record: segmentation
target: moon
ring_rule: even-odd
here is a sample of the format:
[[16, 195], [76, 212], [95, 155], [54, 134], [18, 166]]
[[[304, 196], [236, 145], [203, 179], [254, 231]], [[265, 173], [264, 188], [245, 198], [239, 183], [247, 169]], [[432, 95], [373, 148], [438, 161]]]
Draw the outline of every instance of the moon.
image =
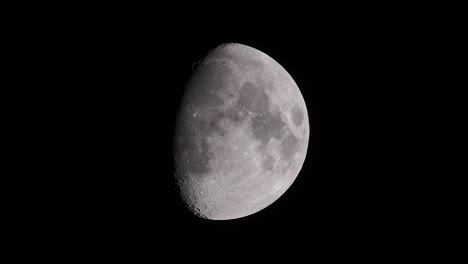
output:
[[231, 43], [223, 44], [209, 52], [199, 64], [185, 87], [178, 113], [175, 128], [173, 155], [175, 163], [175, 174], [181, 198], [192, 212], [199, 217], [214, 220], [224, 220], [235, 219], [251, 215], [269, 206], [282, 196], [294, 182], [303, 165], [308, 147], [309, 133], [309, 123], [306, 105], [298, 86], [288, 72], [277, 62], [266, 54], [254, 48], [242, 44]]

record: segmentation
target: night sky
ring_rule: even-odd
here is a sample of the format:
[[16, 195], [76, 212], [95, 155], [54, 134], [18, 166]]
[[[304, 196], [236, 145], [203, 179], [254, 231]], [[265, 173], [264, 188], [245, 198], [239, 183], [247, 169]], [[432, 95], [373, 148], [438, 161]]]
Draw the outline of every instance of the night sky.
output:
[[[98, 244], [132, 244], [136, 247], [149, 248], [158, 243], [171, 247], [189, 247], [204, 250], [207, 244], [221, 244], [227, 240], [241, 247], [251, 243], [260, 247], [269, 243], [292, 244], [303, 238], [311, 248], [329, 250], [342, 245], [374, 247], [373, 241], [387, 241], [403, 236], [410, 239], [418, 234], [418, 222], [414, 216], [419, 209], [417, 199], [412, 193], [418, 182], [412, 170], [407, 170], [405, 165], [411, 163], [412, 147], [408, 147], [408, 137], [413, 120], [405, 114], [412, 102], [414, 80], [408, 80], [418, 72], [414, 64], [422, 58], [414, 27], [394, 22], [392, 15], [380, 13], [348, 13], [346, 9], [335, 12], [311, 9], [309, 14], [288, 13], [288, 17], [257, 17], [248, 12], [240, 14], [236, 23], [227, 23], [223, 15], [211, 16], [198, 12], [183, 20], [177, 15], [162, 16], [166, 12], [162, 9], [156, 14], [125, 14], [109, 12], [85, 23], [70, 23], [61, 28], [60, 42], [53, 47], [61, 54], [58, 66], [73, 64], [72, 68], [63, 67], [57, 75], [67, 89], [60, 104], [72, 111], [63, 114], [63, 120], [72, 120], [63, 131], [70, 131], [65, 148], [75, 148], [74, 158], [63, 164], [65, 172], [73, 170], [63, 191], [72, 198], [63, 205], [67, 210], [65, 229]], [[295, 182], [281, 198], [262, 211], [241, 219], [225, 221], [202, 220], [190, 214], [180, 201], [174, 188], [171, 149], [175, 116], [183, 89], [192, 72], [192, 65], [202, 59], [210, 49], [227, 42], [241, 43], [265, 52], [284, 67], [296, 82], [305, 100], [309, 114], [310, 132], [308, 151], [304, 165]]]

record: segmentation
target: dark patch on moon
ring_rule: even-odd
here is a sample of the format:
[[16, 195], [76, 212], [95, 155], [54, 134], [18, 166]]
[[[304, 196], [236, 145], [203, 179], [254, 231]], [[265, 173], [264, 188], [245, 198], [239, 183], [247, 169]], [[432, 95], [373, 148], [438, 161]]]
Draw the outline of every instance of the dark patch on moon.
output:
[[178, 155], [179, 165], [187, 171], [187, 172], [196, 176], [201, 176], [206, 174], [210, 172], [209, 164], [209, 160], [212, 158], [213, 154], [209, 152], [209, 145], [206, 137], [199, 133], [202, 129], [195, 127], [191, 126], [184, 129], [178, 137], [179, 139], [176, 146], [176, 152]]
[[272, 137], [277, 138], [275, 139], [280, 139], [282, 135], [282, 128], [286, 125], [281, 119], [280, 115], [278, 114], [275, 115], [269, 111], [265, 111], [262, 115], [258, 115], [252, 118], [252, 130], [255, 138], [259, 140], [263, 144], [267, 144]]
[[245, 118], [245, 116], [242, 116], [241, 112], [233, 109], [227, 109], [223, 111], [221, 110], [217, 110], [215, 114], [215, 116], [212, 121], [213, 122], [219, 125], [222, 119], [227, 119], [235, 123], [239, 123], [243, 121]]
[[240, 91], [240, 95], [238, 103], [240, 107], [247, 109], [249, 111], [256, 113], [260, 113], [268, 110], [269, 100], [268, 96], [262, 87], [256, 86], [249, 82], [246, 82], [242, 87]]
[[217, 127], [207, 120], [201, 117], [194, 117], [191, 113], [191, 108], [185, 108], [181, 110], [178, 119], [177, 138], [175, 148], [174, 150], [179, 164], [182, 170], [195, 176], [202, 176], [207, 174], [210, 172], [209, 161], [214, 155], [209, 151], [209, 144], [207, 140], [208, 136], [218, 131]]
[[254, 115], [252, 119], [252, 130], [254, 137], [260, 141], [263, 145], [267, 144], [272, 137], [280, 139], [282, 135], [282, 129], [286, 124], [282, 121], [279, 113], [272, 113], [269, 109], [269, 104], [270, 102], [269, 97], [263, 86], [257, 86], [250, 82], [246, 82], [241, 88], [238, 103], [238, 107], [242, 113], [242, 111], [251, 111]]
[[[218, 96], [219, 91], [225, 87], [227, 82], [232, 78], [232, 71], [226, 66], [215, 63], [209, 63], [202, 66], [198, 67], [186, 87], [186, 91], [184, 95], [184, 105], [180, 112], [178, 119], [180, 124], [177, 144], [175, 150], [182, 168], [187, 172], [193, 175], [201, 177], [210, 173], [209, 161], [213, 158], [213, 154], [209, 150], [209, 145], [207, 138], [211, 135], [216, 134], [224, 136], [226, 131], [219, 124], [224, 117], [237, 122], [241, 121], [241, 116], [233, 111], [222, 112], [220, 108], [224, 103], [223, 99]], [[199, 109], [206, 109], [207, 107], [211, 110], [201, 115], [193, 111]]]
[[303, 120], [303, 114], [301, 110], [298, 106], [293, 107], [293, 108], [291, 112], [293, 121], [296, 126], [300, 126], [302, 124]]
[[288, 159], [292, 157], [292, 155], [296, 153], [298, 149], [298, 140], [293, 134], [289, 133], [288, 133], [281, 143], [281, 147], [283, 156], [287, 159]]
[[275, 160], [274, 159], [271, 155], [267, 155], [265, 159], [263, 161], [263, 165], [264, 169], [268, 171], [272, 171], [273, 169], [274, 164]]
[[209, 161], [213, 155], [209, 152], [209, 145], [205, 136], [201, 138], [201, 142], [199, 141], [197, 145], [197, 149], [196, 150], [192, 150], [192, 154], [196, 154], [195, 155], [190, 157], [192, 157], [191, 166], [190, 164], [191, 172], [195, 174], [200, 174], [207, 173], [210, 171], [209, 166]]
[[214, 133], [218, 133], [220, 136], [224, 136], [225, 135], [225, 131], [224, 130], [220, 125], [220, 120], [222, 119], [223, 115], [221, 112], [216, 112], [214, 117], [212, 119], [205, 122], [207, 125], [206, 133], [210, 134]]
[[235, 123], [241, 123], [245, 118], [245, 116], [242, 116], [241, 112], [231, 109], [229, 109], [224, 112], [225, 113], [221, 112], [221, 114], [224, 116]]
[[216, 133], [222, 137], [226, 135], [226, 128], [221, 126], [223, 120], [228, 120], [236, 124], [241, 123], [245, 118], [245, 116], [242, 116], [240, 112], [232, 109], [223, 110], [217, 109], [213, 109], [212, 115], [211, 119], [203, 120], [202, 119], [201, 124], [202, 128], [204, 128], [202, 133], [210, 135]]

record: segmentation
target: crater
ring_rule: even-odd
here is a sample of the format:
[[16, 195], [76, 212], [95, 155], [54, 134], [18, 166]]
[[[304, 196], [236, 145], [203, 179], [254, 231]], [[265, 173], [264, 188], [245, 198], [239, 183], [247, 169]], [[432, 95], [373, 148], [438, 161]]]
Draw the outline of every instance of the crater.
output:
[[301, 110], [298, 106], [295, 106], [291, 111], [293, 121], [296, 126], [300, 126], [302, 124], [303, 120], [303, 114]]

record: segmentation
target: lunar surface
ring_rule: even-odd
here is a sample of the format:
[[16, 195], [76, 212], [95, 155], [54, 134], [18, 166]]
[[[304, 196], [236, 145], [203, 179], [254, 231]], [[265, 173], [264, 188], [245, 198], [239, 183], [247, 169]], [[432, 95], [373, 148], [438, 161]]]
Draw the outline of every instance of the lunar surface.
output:
[[204, 60], [198, 64], [185, 89], [177, 119], [174, 141], [175, 175], [181, 196], [192, 212], [199, 217], [216, 220], [224, 220], [240, 218], [253, 214], [265, 208], [274, 202], [287, 191], [298, 175], [306, 157], [309, 135], [309, 122], [305, 102], [297, 85], [289, 74], [280, 64], [264, 53], [246, 45], [232, 43], [222, 45], [208, 53]]

